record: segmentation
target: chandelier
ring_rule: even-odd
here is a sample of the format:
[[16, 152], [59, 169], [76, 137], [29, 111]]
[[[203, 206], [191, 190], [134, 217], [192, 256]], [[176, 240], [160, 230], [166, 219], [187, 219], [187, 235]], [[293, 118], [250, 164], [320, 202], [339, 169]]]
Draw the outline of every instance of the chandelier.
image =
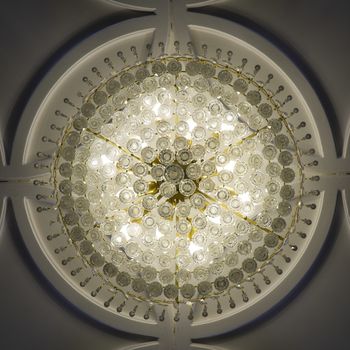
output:
[[[303, 192], [303, 174], [299, 149], [292, 130], [279, 110], [278, 105], [263, 85], [241, 71], [203, 58], [199, 59], [189, 56], [168, 57], [147, 60], [119, 72], [92, 89], [84, 99], [79, 111], [70, 118], [62, 131], [58, 149], [53, 158], [52, 173], [59, 221], [77, 254], [65, 260], [79, 258], [100, 276], [106, 286], [127, 296], [155, 303], [171, 304], [201, 302], [205, 305], [207, 298], [217, 298], [248, 281], [254, 280], [254, 275], [272, 264], [279, 275], [283, 272], [276, 262], [276, 255], [285, 253], [281, 248], [294, 231], [300, 205], [298, 201]], [[248, 299], [243, 288], [241, 297]], [[261, 288], [253, 282], [258, 293]], [[104, 304], [110, 304], [114, 296]]]
[[335, 192], [325, 190], [321, 169], [333, 155], [333, 146], [323, 147], [321, 139], [332, 138], [323, 110], [310, 85], [290, 61], [263, 39], [237, 24], [220, 23], [204, 15], [186, 14], [190, 24], [191, 39], [183, 33], [183, 26], [175, 20], [177, 12], [186, 10], [168, 2], [173, 11], [168, 22], [174, 24], [162, 40], [162, 19], [155, 35], [146, 18], [113, 25], [86, 41], [53, 70], [35, 92], [24, 114], [21, 130], [29, 137], [17, 136], [15, 153], [24, 169], [10, 173], [7, 179], [20, 179], [25, 185], [25, 199], [13, 200], [22, 235], [32, 255], [49, 280], [73, 303], [96, 319], [120, 329], [162, 338], [187, 334], [177, 345], [179, 349], [191, 339], [214, 335], [240, 326], [256, 318], [281, 300], [298, 282], [312, 264], [326, 236], [335, 204]]

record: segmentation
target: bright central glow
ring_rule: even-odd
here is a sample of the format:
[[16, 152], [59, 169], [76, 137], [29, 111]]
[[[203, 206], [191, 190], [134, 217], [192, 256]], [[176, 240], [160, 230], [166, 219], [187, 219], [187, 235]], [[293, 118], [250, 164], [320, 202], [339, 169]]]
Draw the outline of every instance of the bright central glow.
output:
[[[219, 276], [229, 276], [230, 283], [238, 283], [239, 271], [246, 276], [254, 274], [259, 264], [263, 264], [280, 244], [280, 240], [291, 221], [293, 210], [291, 203], [297, 179], [295, 154], [291, 150], [290, 136], [266, 97], [236, 72], [206, 62], [169, 60], [166, 66], [162, 60], [156, 61], [143, 80], [138, 78], [131, 71], [120, 76], [121, 91], [115, 92], [113, 78], [103, 86], [82, 106], [80, 115], [73, 121], [74, 131], [69, 132], [60, 151], [58, 190], [60, 212], [73, 240], [85, 239], [91, 242], [90, 254], [94, 250], [103, 256], [105, 263], [116, 264], [118, 269], [136, 279], [142, 278], [148, 283], [159, 281], [162, 285], [173, 284], [180, 288], [184, 285], [211, 282], [201, 286], [214, 286]], [[171, 278], [165, 278], [169, 270], [176, 274]]]

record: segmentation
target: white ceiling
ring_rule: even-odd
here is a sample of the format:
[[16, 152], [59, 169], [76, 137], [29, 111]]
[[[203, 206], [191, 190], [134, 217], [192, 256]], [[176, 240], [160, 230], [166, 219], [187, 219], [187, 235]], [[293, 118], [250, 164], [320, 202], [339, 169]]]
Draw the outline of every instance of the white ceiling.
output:
[[[348, 19], [350, 3], [346, 1], [312, 0], [307, 1], [265, 0], [232, 0], [220, 2], [213, 7], [208, 7], [200, 11], [226, 17], [246, 24], [268, 37], [295, 60], [311, 79], [327, 109], [337, 145], [341, 151], [350, 115], [350, 90], [348, 86], [350, 54], [349, 38], [350, 26]], [[49, 1], [42, 0], [16, 1], [2, 1], [2, 10], [0, 14], [0, 61], [2, 84], [0, 99], [0, 128], [5, 145], [9, 149], [19, 115], [24, 104], [35, 84], [50, 66], [72, 45], [80, 39], [106, 25], [136, 15], [119, 9], [110, 2], [101, 0]], [[350, 283], [347, 269], [350, 264], [350, 230], [344, 214], [343, 203], [339, 199], [333, 224], [325, 247], [313, 270], [285, 303], [261, 320], [239, 331], [201, 342], [234, 350], [277, 349], [325, 349], [329, 347], [336, 349], [348, 349], [350, 316]], [[145, 338], [110, 330], [81, 314], [60, 297], [38, 272], [24, 246], [11, 215], [9, 209], [5, 227], [0, 232], [0, 272], [2, 279], [0, 290], [1, 315], [0, 328], [0, 349], [93, 349], [110, 350], [145, 341]]]

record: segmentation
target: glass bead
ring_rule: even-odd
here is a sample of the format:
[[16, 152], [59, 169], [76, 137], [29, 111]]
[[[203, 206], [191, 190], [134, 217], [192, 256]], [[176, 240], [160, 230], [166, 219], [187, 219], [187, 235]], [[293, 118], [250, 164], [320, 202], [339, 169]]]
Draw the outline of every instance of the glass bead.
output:
[[255, 114], [250, 116], [249, 116], [248, 120], [248, 124], [250, 128], [254, 130], [258, 130], [264, 127], [266, 124], [265, 120], [259, 115]]
[[223, 70], [218, 73], [218, 81], [222, 84], [228, 84], [232, 82], [233, 77], [231, 72], [227, 70]]
[[215, 152], [219, 149], [220, 145], [220, 142], [218, 138], [214, 137], [209, 137], [206, 142], [205, 144], [209, 152]]
[[94, 93], [92, 98], [93, 98], [94, 103], [98, 106], [101, 106], [107, 103], [107, 98], [108, 98], [107, 94], [103, 91], [102, 91], [99, 90]]
[[[175, 159], [175, 155], [174, 152], [169, 149], [164, 149], [166, 150], [162, 150], [159, 154], [159, 160], [162, 164], [167, 165], [173, 163]], [[175, 168], [169, 168], [169, 171], [171, 171], [171, 174], [174, 170], [177, 173], [179, 173], [175, 165], [171, 165], [171, 167], [175, 166], [173, 167]], [[165, 173], [166, 175], [166, 172]]]
[[118, 274], [118, 269], [111, 263], [106, 263], [103, 267], [103, 271], [104, 275], [105, 275], [110, 278], [116, 276], [117, 272]]
[[164, 284], [168, 284], [172, 282], [174, 278], [174, 275], [172, 271], [168, 269], [164, 269], [159, 272], [159, 278], [160, 282]]
[[142, 253], [142, 261], [146, 264], [150, 264], [148, 265], [152, 264], [155, 258], [155, 254], [150, 250], [147, 250]]
[[198, 281], [202, 281], [206, 280], [209, 276], [209, 272], [207, 268], [201, 267], [196, 267], [193, 272], [193, 274], [194, 278]]
[[91, 255], [94, 251], [93, 247], [91, 242], [87, 241], [82, 241], [80, 245], [80, 253], [83, 255]]
[[178, 151], [176, 155], [176, 158], [179, 164], [183, 165], [187, 165], [191, 162], [193, 158], [191, 150], [187, 149], [182, 149]]
[[242, 281], [244, 277], [243, 272], [239, 269], [235, 268], [230, 271], [228, 276], [230, 281], [233, 283], [238, 284]]
[[249, 239], [253, 242], [260, 242], [262, 239], [264, 235], [262, 231], [256, 228], [252, 228], [249, 233]]
[[211, 161], [207, 161], [202, 164], [202, 171], [203, 175], [208, 176], [213, 175], [215, 173], [216, 169], [215, 163]]
[[135, 193], [140, 195], [141, 194], [146, 194], [148, 192], [149, 188], [148, 183], [145, 181], [141, 179], [140, 180], [136, 180], [133, 185], [133, 189]]
[[194, 159], [198, 160], [203, 158], [205, 154], [205, 147], [201, 145], [197, 144], [198, 145], [193, 145], [191, 148], [192, 154]]
[[129, 274], [130, 273], [125, 272], [121, 272], [117, 274], [116, 281], [119, 286], [124, 287], [128, 286], [131, 282], [131, 278]]
[[250, 254], [251, 250], [252, 250], [252, 246], [250, 242], [248, 241], [242, 241], [238, 243], [237, 247], [237, 251], [242, 255], [246, 255]]
[[271, 225], [272, 230], [279, 233], [280, 232], [282, 232], [286, 227], [286, 223], [284, 219], [279, 217], [278, 218], [274, 218]]
[[263, 162], [263, 158], [258, 154], [253, 154], [249, 157], [248, 162], [249, 166], [254, 169], [260, 169], [262, 166]]
[[167, 250], [171, 248], [172, 247], [172, 243], [171, 239], [167, 238], [169, 237], [164, 236], [159, 239], [158, 244], [160, 248], [160, 249], [165, 250]]
[[145, 79], [150, 76], [150, 73], [147, 68], [143, 67], [140, 67], [135, 73], [135, 77], [137, 81], [141, 82]]
[[266, 166], [266, 171], [269, 176], [274, 177], [279, 176], [281, 173], [281, 167], [278, 163], [272, 162]]
[[73, 192], [76, 194], [81, 196], [85, 194], [87, 189], [87, 186], [85, 182], [78, 180], [80, 181], [76, 181], [73, 185]]
[[242, 176], [246, 175], [247, 171], [248, 171], [248, 167], [246, 163], [241, 161], [237, 161], [234, 168], [234, 173], [238, 176], [242, 177]]
[[293, 161], [293, 156], [290, 152], [286, 151], [283, 151], [279, 154], [278, 159], [279, 163], [283, 166], [289, 166]]
[[283, 201], [278, 204], [277, 211], [281, 216], [286, 216], [290, 215], [292, 211], [292, 207], [290, 203], [286, 201]]
[[206, 130], [205, 128], [200, 126], [196, 126], [192, 131], [192, 135], [195, 141], [199, 141], [205, 139], [206, 135]]
[[246, 96], [247, 102], [248, 102], [252, 105], [258, 105], [260, 103], [261, 99], [261, 95], [258, 91], [252, 90], [248, 92]]
[[143, 177], [147, 175], [148, 171], [147, 167], [142, 163], [137, 163], [132, 167], [132, 171], [135, 176], [139, 177]]
[[211, 78], [215, 76], [216, 70], [214, 65], [210, 63], [202, 63], [201, 66], [200, 72], [203, 76], [203, 77], [207, 78]]
[[191, 76], [194, 76], [200, 73], [200, 71], [201, 67], [199, 62], [195, 61], [189, 61], [186, 65], [185, 69], [187, 74]]
[[193, 218], [192, 223], [193, 227], [198, 228], [196, 229], [203, 230], [207, 225], [207, 220], [205, 216], [203, 215], [198, 214]]
[[120, 201], [125, 204], [133, 201], [135, 196], [134, 195], [133, 191], [127, 189], [123, 189], [125, 190], [120, 191], [119, 196]]
[[209, 90], [210, 95], [215, 98], [219, 98], [218, 97], [223, 95], [224, 93], [224, 89], [223, 85], [216, 81], [211, 81], [210, 87]]
[[94, 105], [92, 103], [88, 102], [82, 105], [80, 110], [83, 115], [84, 116], [88, 118], [89, 118], [95, 115], [96, 109]]
[[242, 263], [242, 268], [246, 273], [251, 274], [255, 272], [257, 268], [257, 264], [255, 260], [250, 258], [246, 258]]
[[281, 172], [280, 171], [280, 176], [283, 182], [288, 183], [290, 183], [294, 181], [295, 177], [295, 173], [293, 169], [289, 168], [283, 168]]
[[262, 153], [266, 160], [272, 160], [276, 157], [277, 153], [277, 148], [272, 145], [268, 145], [263, 148]]
[[166, 66], [163, 62], [157, 61], [152, 63], [152, 73], [157, 75], [160, 76], [166, 72]]
[[279, 240], [278, 236], [274, 233], [270, 233], [265, 236], [264, 241], [265, 245], [270, 248], [273, 248], [277, 246], [279, 242]]
[[248, 89], [248, 83], [243, 79], [237, 79], [233, 84], [234, 89], [239, 92], [241, 93], [245, 93]]
[[164, 293], [165, 297], [169, 299], [173, 299], [177, 298], [178, 294], [178, 290], [176, 286], [171, 284], [170, 284], [164, 287]]
[[180, 89], [184, 89], [190, 86], [191, 86], [191, 79], [189, 75], [185, 73], [180, 73], [177, 78], [176, 80], [176, 84], [179, 88]]
[[176, 186], [172, 183], [168, 182], [165, 182], [160, 185], [159, 190], [160, 194], [164, 197], [169, 198], [173, 197], [177, 192]]
[[80, 116], [75, 118], [74, 118], [73, 122], [73, 126], [76, 130], [81, 131], [86, 128], [87, 128], [88, 122], [87, 118]]
[[142, 88], [143, 86], [144, 91], [149, 93], [153, 92], [157, 89], [158, 85], [158, 82], [156, 78], [152, 77], [147, 77], [143, 80], [142, 84]]
[[82, 197], [78, 197], [75, 201], [75, 209], [80, 212], [83, 212], [89, 210], [90, 203], [89, 202], [86, 198]]
[[165, 173], [165, 167], [162, 165], [159, 164], [152, 167], [151, 171], [151, 175], [156, 181], [160, 181], [162, 180]]
[[113, 78], [114, 79], [110, 79], [106, 84], [106, 91], [109, 93], [107, 94], [113, 95], [119, 92], [121, 88], [121, 84], [117, 80]]
[[126, 72], [122, 74], [120, 78], [120, 83], [125, 87], [126, 87], [134, 83], [135, 81], [135, 77], [132, 73], [128, 72]]
[[203, 281], [199, 283], [197, 287], [198, 293], [202, 296], [206, 296], [212, 292], [212, 286], [210, 282], [206, 281]]
[[264, 185], [266, 177], [264, 176], [266, 175], [259, 171], [255, 171], [250, 177], [250, 180], [253, 185], [259, 187], [259, 188]]
[[285, 200], [289, 200], [293, 199], [295, 195], [295, 191], [292, 186], [288, 185], [284, 185], [280, 190], [280, 194], [281, 198]]
[[289, 144], [289, 139], [286, 135], [282, 134], [280, 134], [275, 137], [275, 144], [277, 148], [282, 149], [287, 148]]
[[127, 97], [125, 93], [121, 93], [116, 95], [112, 98], [112, 102], [116, 110], [118, 110], [124, 108], [127, 101]]
[[191, 284], [187, 284], [189, 283], [185, 284], [180, 288], [180, 292], [182, 296], [186, 299], [191, 299], [195, 294], [195, 287]]
[[174, 208], [171, 203], [166, 202], [162, 204], [158, 207], [158, 212], [161, 217], [165, 218], [169, 218], [173, 216], [174, 212]]
[[67, 161], [73, 161], [75, 157], [75, 148], [68, 146], [67, 146], [60, 150], [61, 156], [62, 158]]
[[[152, 215], [145, 215], [142, 220], [143, 224], [146, 229], [150, 229], [155, 228], [156, 224], [156, 222]], [[154, 243], [150, 240], [147, 239], [152, 237], [150, 236], [144, 238], [148, 240], [145, 240], [146, 244], [152, 244]]]
[[263, 227], [268, 227], [272, 224], [271, 223], [272, 220], [270, 216], [266, 211], [262, 211], [262, 212], [258, 214], [257, 219], [256, 219], [258, 224]]
[[230, 267], [235, 267], [233, 266], [237, 265], [239, 258], [238, 254], [234, 252], [230, 252], [232, 253], [227, 254], [225, 258], [225, 264]]
[[174, 148], [178, 151], [183, 149], [187, 149], [189, 145], [189, 144], [188, 140], [185, 137], [179, 136], [175, 138], [174, 143]]
[[181, 180], [179, 186], [179, 192], [183, 195], [187, 197], [191, 196], [195, 191], [196, 190], [196, 186], [194, 182], [190, 179], [184, 179], [186, 180]]
[[203, 108], [205, 107], [207, 102], [207, 98], [206, 98], [205, 94], [201, 93], [196, 93], [192, 98], [192, 105], [196, 108]]
[[206, 78], [202, 77], [199, 77], [194, 81], [193, 86], [194, 87], [196, 91], [200, 92], [204, 92], [209, 90], [210, 86], [209, 82]]
[[266, 247], [257, 247], [254, 251], [254, 258], [258, 261], [262, 262], [267, 260], [269, 255], [268, 251]]
[[125, 155], [121, 155], [118, 161], [118, 166], [124, 169], [128, 169], [131, 168], [132, 164], [132, 158], [130, 156], [123, 154]]
[[272, 108], [269, 104], [265, 103], [261, 103], [258, 108], [258, 112], [262, 117], [267, 118], [271, 117], [273, 112]]
[[178, 221], [176, 225], [177, 232], [182, 235], [186, 235], [191, 231], [192, 227], [190, 223], [186, 220], [184, 219], [182, 219]]
[[229, 192], [226, 188], [221, 188], [223, 189], [219, 189], [216, 194], [217, 199], [222, 202], [228, 201], [230, 197], [230, 193]]
[[70, 194], [72, 191], [72, 186], [73, 188], [71, 181], [67, 180], [64, 180], [59, 183], [59, 191], [64, 194]]
[[[184, 178], [184, 170], [179, 165], [175, 164], [172, 164], [165, 167], [164, 176], [167, 181], [175, 184], [179, 184]], [[169, 154], [168, 158], [166, 158], [167, 161], [171, 159], [173, 159], [173, 154]], [[193, 181], [189, 180], [187, 182], [192, 184], [193, 183], [194, 185]], [[163, 157], [163, 161], [164, 163], [164, 159]], [[181, 189], [179, 189], [180, 191], [181, 193]], [[162, 154], [165, 155], [165, 154], [166, 153]]]
[[247, 135], [249, 131], [249, 127], [244, 123], [238, 122], [235, 126], [234, 128], [233, 135], [238, 138], [241, 138]]
[[268, 124], [270, 127], [273, 133], [277, 134], [277, 133], [281, 132], [282, 128], [282, 122], [278, 119], [270, 119], [268, 122]]
[[233, 234], [228, 234], [224, 239], [224, 246], [227, 248], [233, 248], [237, 245], [238, 241], [237, 239], [237, 235]]
[[170, 147], [170, 141], [168, 137], [161, 137], [157, 139], [156, 146], [158, 150], [162, 150], [167, 149]]
[[103, 265], [105, 260], [104, 259], [102, 255], [100, 253], [96, 252], [97, 253], [93, 253], [90, 257], [90, 263], [94, 266], [99, 267]]
[[181, 72], [182, 68], [182, 63], [176, 60], [170, 60], [167, 65], [167, 71], [171, 74], [175, 75]]
[[103, 124], [104, 123], [102, 118], [95, 116], [97, 117], [91, 117], [88, 122], [88, 126], [92, 132], [93, 132], [97, 133], [101, 131], [101, 128]]
[[214, 203], [207, 206], [206, 211], [207, 215], [213, 218], [218, 217], [216, 216], [220, 215], [220, 206], [217, 204]]
[[201, 176], [201, 167], [200, 165], [196, 163], [192, 163], [187, 166], [185, 171], [188, 178], [194, 180], [196, 180], [200, 178]]
[[182, 217], [188, 217], [190, 213], [191, 209], [191, 206], [186, 203], [182, 202], [181, 202], [176, 205], [176, 210], [177, 216]]
[[85, 232], [82, 228], [78, 226], [75, 226], [70, 230], [69, 235], [73, 242], [75, 242], [83, 240], [85, 236]]
[[278, 205], [278, 201], [276, 197], [272, 196], [266, 196], [264, 200], [265, 208], [270, 210], [274, 210], [276, 209]]
[[205, 111], [206, 110], [200, 109], [199, 110], [195, 110], [192, 114], [192, 120], [198, 124], [203, 124], [205, 123], [207, 119], [207, 115]]
[[156, 207], [157, 201], [155, 197], [151, 195], [146, 195], [148, 196], [144, 196], [142, 200], [142, 204], [145, 209], [149, 211]]

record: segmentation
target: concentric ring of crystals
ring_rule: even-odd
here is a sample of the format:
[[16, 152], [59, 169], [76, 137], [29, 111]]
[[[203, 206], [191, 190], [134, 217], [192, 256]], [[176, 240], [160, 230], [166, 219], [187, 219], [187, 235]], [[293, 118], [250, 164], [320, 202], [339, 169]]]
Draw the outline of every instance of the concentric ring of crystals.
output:
[[110, 284], [130, 295], [164, 302], [196, 300], [227, 292], [233, 286], [239, 285], [262, 269], [281, 248], [296, 220], [298, 207], [295, 199], [301, 190], [302, 175], [298, 153], [292, 132], [267, 91], [251, 78], [236, 70], [202, 59], [198, 60], [186, 57], [169, 57], [147, 62], [124, 71], [100, 85], [88, 95], [79, 112], [67, 125], [55, 162], [56, 197], [61, 219], [79, 254]]

